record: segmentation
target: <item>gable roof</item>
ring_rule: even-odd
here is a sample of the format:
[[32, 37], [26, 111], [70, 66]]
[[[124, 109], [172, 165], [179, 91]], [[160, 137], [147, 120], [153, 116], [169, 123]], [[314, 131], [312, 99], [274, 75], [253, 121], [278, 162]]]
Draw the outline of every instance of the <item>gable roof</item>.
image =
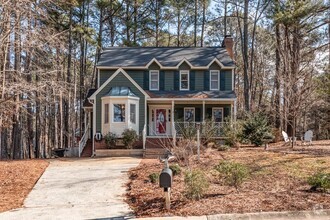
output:
[[121, 68], [120, 68], [110, 77], [88, 98], [92, 100], [93, 100], [99, 92], [103, 90], [104, 87], [108, 84], [120, 73], [122, 73], [137, 89], [147, 97], [149, 97], [149, 96], [134, 80], [128, 75], [126, 71]]
[[184, 61], [188, 62], [192, 67], [207, 67], [216, 60], [221, 63], [223, 67], [233, 68], [234, 64], [226, 49], [222, 47], [111, 47], [103, 50], [96, 67], [114, 67], [118, 68], [133, 67], [143, 67], [147, 68], [152, 62], [155, 62], [163, 68], [176, 67]]

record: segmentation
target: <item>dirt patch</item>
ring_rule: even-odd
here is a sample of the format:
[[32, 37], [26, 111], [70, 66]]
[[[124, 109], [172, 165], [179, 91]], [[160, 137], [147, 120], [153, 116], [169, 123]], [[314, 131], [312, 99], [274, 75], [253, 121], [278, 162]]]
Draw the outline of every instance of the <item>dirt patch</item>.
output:
[[[234, 149], [227, 151], [218, 151], [213, 149], [209, 149], [204, 152], [199, 163], [195, 161], [193, 168], [197, 167], [203, 170], [208, 176], [210, 183], [210, 187], [207, 194], [200, 201], [194, 201], [186, 199], [184, 195], [184, 175], [175, 176], [172, 189], [171, 211], [164, 210], [164, 203], [163, 192], [158, 185], [150, 182], [148, 176], [154, 172], [159, 173], [164, 165], [157, 160], [144, 159], [137, 168], [130, 170], [129, 174], [131, 178], [128, 186], [127, 201], [137, 216], [141, 217], [154, 216], [170, 216], [174, 215], [185, 216], [191, 216], [224, 213], [238, 213], [272, 211], [290, 211], [301, 210], [330, 209], [330, 194], [319, 192], [309, 192], [310, 187], [307, 183], [307, 177], [318, 171], [330, 172], [330, 154], [326, 154], [330, 148], [330, 140], [320, 146], [321, 152], [315, 144], [311, 147], [301, 146], [302, 149], [296, 148], [293, 151], [289, 148], [284, 147], [281, 151], [274, 152], [275, 146], [271, 146], [271, 151], [264, 151], [263, 148], [243, 148], [238, 150]], [[249, 167], [250, 173], [249, 179], [244, 183], [238, 192], [232, 187], [225, 186], [221, 184], [217, 175], [213, 168], [219, 161], [224, 159], [239, 162]], [[318, 152], [314, 155], [313, 146]]]
[[18, 161], [0, 161], [0, 212], [2, 212], [16, 208], [22, 207], [24, 200], [29, 193], [32, 189], [37, 181], [43, 173], [49, 163], [43, 160], [22, 160]]

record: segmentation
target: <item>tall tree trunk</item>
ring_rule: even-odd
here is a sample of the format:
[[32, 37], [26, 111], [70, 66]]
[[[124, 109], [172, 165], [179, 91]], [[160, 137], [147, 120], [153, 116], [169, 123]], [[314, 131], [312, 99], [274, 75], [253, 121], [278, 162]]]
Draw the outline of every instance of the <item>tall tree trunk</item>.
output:
[[[275, 102], [274, 100], [275, 108], [275, 121], [274, 119], [275, 125], [275, 127], [279, 132], [281, 128], [281, 123], [280, 100], [280, 82], [281, 78], [280, 65], [281, 61], [280, 52], [281, 43], [280, 28], [280, 24], [277, 23], [275, 26], [276, 47], [275, 50], [275, 78], [274, 82], [275, 86]], [[276, 0], [275, 7], [278, 8], [279, 0]]]
[[205, 29], [206, 15], [206, 1], [208, 0], [203, 0], [202, 3], [202, 20], [201, 35], [201, 47], [205, 46], [204, 45], [204, 33]]
[[196, 0], [194, 0], [194, 47], [197, 47], [197, 20], [198, 16], [197, 14], [198, 10], [197, 12], [198, 6], [198, 1]]
[[245, 109], [246, 111], [250, 111], [250, 95], [249, 86], [250, 88], [248, 73], [248, 28], [248, 20], [249, 4], [249, 0], [244, 0], [244, 13], [243, 32], [243, 60], [244, 64], [243, 68], [244, 76], [244, 97]]

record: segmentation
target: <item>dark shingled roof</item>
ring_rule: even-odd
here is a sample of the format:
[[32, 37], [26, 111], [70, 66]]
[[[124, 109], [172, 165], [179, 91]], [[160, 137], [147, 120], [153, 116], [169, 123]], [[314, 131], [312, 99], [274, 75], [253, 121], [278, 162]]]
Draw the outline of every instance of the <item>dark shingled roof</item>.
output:
[[234, 91], [146, 91], [152, 99], [153, 98], [192, 98], [197, 99], [216, 98], [222, 98], [227, 99], [236, 98], [236, 95]]
[[93, 106], [88, 100], [88, 98], [98, 89], [89, 89], [87, 92], [87, 94], [85, 99], [83, 103], [83, 107], [92, 107]]
[[198, 67], [207, 66], [215, 57], [225, 66], [235, 66], [232, 60], [228, 54], [226, 49], [222, 47], [111, 47], [113, 48], [108, 48], [102, 51], [100, 58], [96, 66], [132, 67], [135, 66], [145, 66], [155, 57], [159, 63], [165, 67], [172, 67], [177, 65], [184, 59], [188, 60], [194, 67]]

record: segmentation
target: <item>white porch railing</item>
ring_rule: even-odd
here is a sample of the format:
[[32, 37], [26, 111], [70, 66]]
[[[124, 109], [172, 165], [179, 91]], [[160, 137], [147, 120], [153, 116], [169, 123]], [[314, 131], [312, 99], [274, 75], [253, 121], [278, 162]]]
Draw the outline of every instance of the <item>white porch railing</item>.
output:
[[173, 127], [177, 136], [192, 136], [196, 135], [198, 126], [200, 127], [201, 135], [205, 134], [207, 132], [208, 134], [206, 135], [216, 137], [222, 137], [223, 135], [223, 128], [226, 123], [224, 122], [174, 122], [174, 126]]
[[82, 153], [85, 147], [88, 140], [90, 128], [89, 129], [89, 125], [88, 123], [85, 129], [84, 133], [80, 141], [79, 142], [79, 157], [81, 157], [81, 153]]
[[142, 132], [143, 144], [143, 149], [145, 149], [146, 143], [147, 131], [146, 124], [145, 124]]

